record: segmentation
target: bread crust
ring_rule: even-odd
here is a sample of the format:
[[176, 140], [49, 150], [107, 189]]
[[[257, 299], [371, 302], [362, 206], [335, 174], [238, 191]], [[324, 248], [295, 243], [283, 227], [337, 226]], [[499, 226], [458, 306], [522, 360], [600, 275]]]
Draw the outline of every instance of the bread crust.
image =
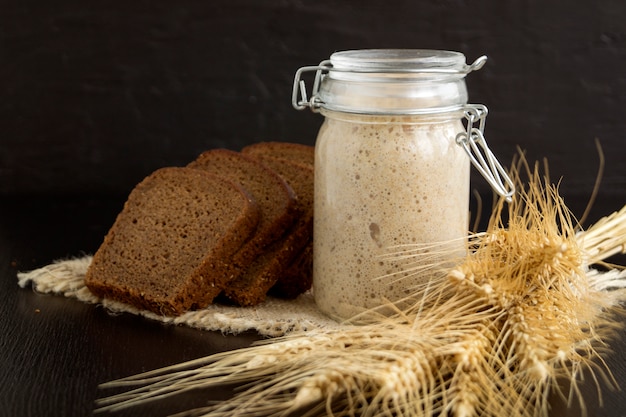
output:
[[163, 315], [178, 315], [188, 310], [205, 307], [221, 293], [240, 306], [252, 306], [264, 301], [268, 293], [285, 298], [293, 298], [312, 287], [312, 263], [314, 147], [284, 142], [263, 142], [246, 147], [240, 152], [223, 149], [206, 150], [186, 167], [171, 167], [159, 169], [137, 184], [95, 255], [85, 280], [89, 289], [98, 296], [119, 301]]
[[260, 216], [257, 203], [241, 186], [206, 172], [189, 168], [170, 167], [157, 170], [147, 177], [134, 188], [94, 257], [85, 277], [86, 286], [96, 295], [125, 303], [163, 315], [178, 315], [188, 310], [207, 306], [233, 278], [232, 257], [255, 230]]
[[313, 146], [289, 142], [265, 141], [267, 142], [260, 142], [249, 145], [243, 148], [241, 152], [245, 154], [252, 155], [270, 157], [290, 160], [295, 162], [304, 163], [313, 166], [314, 164], [314, 157], [315, 151]]
[[282, 236], [287, 229], [291, 226], [300, 214], [294, 191], [280, 176], [257, 160], [237, 152], [225, 149], [213, 149], [202, 153], [186, 167], [202, 170], [227, 179], [237, 184], [250, 193], [258, 205], [260, 217], [254, 234], [247, 240], [233, 257], [233, 262], [237, 267], [245, 269], [250, 262], [264, 251], [267, 246]]
[[[231, 283], [224, 291], [225, 295], [236, 304], [244, 306], [252, 306], [264, 301], [271, 288], [277, 284], [282, 283], [273, 294], [286, 298], [293, 298], [293, 288], [301, 288], [303, 292], [311, 287], [306, 285], [307, 279], [287, 274], [289, 267], [312, 239], [313, 227], [313, 169], [309, 164], [280, 158], [271, 157], [259, 154], [254, 156], [283, 178], [294, 189], [301, 214], [296, 223], [284, 234], [283, 238], [265, 251], [241, 277]], [[289, 294], [282, 294], [279, 288], [292, 288]], [[298, 278], [298, 283], [291, 282]], [[309, 276], [308, 282], [312, 281]]]

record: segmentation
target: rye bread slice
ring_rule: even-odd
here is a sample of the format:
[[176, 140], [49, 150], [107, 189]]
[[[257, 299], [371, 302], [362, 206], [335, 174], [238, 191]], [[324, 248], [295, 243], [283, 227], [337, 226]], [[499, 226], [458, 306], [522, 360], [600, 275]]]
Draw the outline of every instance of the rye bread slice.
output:
[[225, 149], [215, 149], [204, 152], [188, 165], [189, 168], [200, 169], [225, 178], [241, 186], [250, 193], [258, 205], [260, 214], [259, 221], [254, 235], [246, 242], [242, 246], [232, 258], [233, 267], [239, 271], [234, 279], [248, 267], [256, 257], [260, 255], [268, 245], [280, 238], [294, 222], [299, 214], [296, 198], [292, 188], [277, 174], [258, 161], [241, 153]]
[[94, 257], [85, 277], [86, 286], [96, 295], [122, 302], [163, 315], [178, 315], [190, 309], [206, 307], [232, 279], [231, 258], [255, 230], [259, 217], [258, 207], [250, 195], [238, 185], [200, 170], [170, 167], [159, 169], [146, 178], [134, 188]]
[[[283, 298], [293, 298], [309, 289], [312, 285], [313, 244], [311, 231], [311, 236], [307, 244], [295, 258], [285, 270], [281, 271], [281, 276], [270, 292], [271, 295]], [[306, 164], [313, 168], [315, 156], [315, 147], [301, 144], [285, 142], [273, 142], [261, 142], [249, 145], [242, 149], [242, 153], [257, 156], [263, 158], [273, 158], [279, 160], [288, 160]], [[313, 193], [312, 186], [309, 192]], [[312, 203], [312, 193], [311, 195], [311, 205]]]
[[311, 239], [301, 252], [295, 258], [288, 266], [286, 270], [282, 273], [281, 277], [277, 282], [270, 290], [268, 294], [276, 297], [288, 299], [293, 299], [310, 289], [312, 285], [313, 271], [313, 241]]
[[[283, 178], [292, 188], [296, 194], [298, 207], [301, 214], [296, 223], [286, 232], [281, 240], [276, 242], [259, 256], [240, 278], [233, 282], [224, 291], [225, 295], [234, 302], [243, 306], [255, 305], [265, 300], [268, 291], [278, 282], [286, 279], [285, 273], [298, 255], [312, 239], [313, 223], [313, 168], [307, 164], [284, 159], [274, 158], [263, 155], [255, 155], [256, 158]], [[289, 283], [285, 283], [286, 286], [294, 286]], [[280, 292], [275, 294], [281, 296]]]

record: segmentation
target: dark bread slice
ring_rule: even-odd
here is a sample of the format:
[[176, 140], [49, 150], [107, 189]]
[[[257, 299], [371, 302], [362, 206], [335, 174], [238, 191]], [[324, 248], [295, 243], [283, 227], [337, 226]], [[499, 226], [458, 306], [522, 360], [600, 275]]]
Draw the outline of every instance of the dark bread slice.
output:
[[271, 287], [279, 281], [284, 279], [285, 273], [296, 257], [312, 239], [313, 221], [313, 168], [307, 164], [271, 157], [256, 155], [255, 157], [283, 178], [292, 188], [296, 193], [298, 205], [301, 214], [296, 223], [287, 231], [282, 239], [274, 244], [264, 252], [238, 280], [227, 287], [224, 292], [227, 297], [236, 303], [243, 306], [249, 306], [257, 304], [263, 301]]
[[288, 299], [293, 299], [310, 289], [312, 285], [313, 271], [313, 244], [312, 239], [287, 267], [276, 284], [270, 290], [268, 294], [276, 297]]
[[261, 254], [267, 246], [281, 237], [294, 222], [299, 214], [295, 194], [289, 185], [277, 174], [256, 160], [237, 152], [225, 149], [214, 149], [203, 153], [186, 167], [200, 169], [226, 178], [240, 185], [251, 194], [257, 203], [260, 211], [260, 219], [254, 234], [239, 250], [232, 258], [233, 265], [239, 272], [234, 279], [247, 268], [257, 256]]
[[157, 170], [135, 187], [95, 255], [86, 275], [85, 282], [93, 294], [122, 302], [163, 315], [178, 315], [190, 309], [206, 307], [231, 279], [231, 257], [255, 230], [259, 217], [259, 211], [255, 202], [240, 186], [200, 170], [170, 167]]
[[[313, 255], [313, 250], [312, 231], [311, 237], [308, 243], [305, 247], [290, 264], [285, 271], [281, 271], [281, 276], [270, 292], [271, 295], [283, 298], [293, 298], [309, 289], [312, 285]], [[306, 164], [314, 168], [315, 147], [301, 144], [282, 142], [260, 142], [248, 146], [242, 149], [242, 153], [268, 158], [275, 158], [281, 160], [289, 160]]]
[[313, 146], [295, 143], [285, 142], [260, 142], [249, 145], [242, 149], [242, 153], [253, 155], [263, 156], [291, 160], [297, 162], [304, 163], [314, 166], [314, 156], [315, 152]]

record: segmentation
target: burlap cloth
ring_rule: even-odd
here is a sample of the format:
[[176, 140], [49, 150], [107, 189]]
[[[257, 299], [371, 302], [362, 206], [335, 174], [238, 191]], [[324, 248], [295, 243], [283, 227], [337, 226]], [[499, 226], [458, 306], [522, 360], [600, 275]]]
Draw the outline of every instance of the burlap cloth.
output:
[[342, 326], [319, 311], [310, 292], [303, 294], [295, 300], [283, 300], [269, 297], [266, 301], [255, 307], [236, 307], [217, 304], [213, 304], [202, 310], [192, 311], [176, 317], [164, 316], [143, 310], [115, 301], [100, 298], [91, 293], [84, 283], [85, 274], [92, 259], [91, 255], [78, 258], [56, 261], [49, 265], [27, 272], [18, 272], [18, 284], [23, 288], [31, 284], [35, 291], [42, 293], [62, 295], [69, 298], [75, 298], [86, 303], [99, 304], [114, 313], [126, 312], [164, 323], [235, 334], [253, 329], [263, 336], [280, 336], [290, 332]]
[[[113, 313], [126, 312], [164, 323], [233, 334], [253, 330], [262, 336], [272, 337], [281, 336], [291, 332], [338, 328], [351, 325], [347, 323], [339, 323], [325, 316], [316, 306], [311, 291], [303, 294], [294, 300], [285, 300], [269, 297], [260, 305], [253, 307], [237, 307], [218, 304], [213, 304], [202, 310], [192, 311], [176, 317], [160, 315], [112, 300], [102, 299], [91, 293], [84, 283], [85, 274], [92, 259], [91, 255], [82, 257], [56, 261], [49, 265], [27, 272], [18, 272], [18, 284], [23, 288], [31, 285], [36, 292], [60, 295], [93, 304], [99, 304]], [[603, 292], [608, 307], [622, 303], [626, 296], [626, 269], [617, 269], [601, 272], [590, 268], [587, 272], [587, 278], [593, 289]]]

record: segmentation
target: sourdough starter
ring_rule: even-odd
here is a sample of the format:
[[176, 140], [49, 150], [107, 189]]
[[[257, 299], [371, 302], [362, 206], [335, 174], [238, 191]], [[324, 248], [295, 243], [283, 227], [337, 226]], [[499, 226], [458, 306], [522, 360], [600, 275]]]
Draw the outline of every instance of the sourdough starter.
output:
[[411, 275], [399, 272], [414, 266], [415, 260], [386, 260], [381, 256], [389, 253], [393, 247], [456, 240], [451, 244], [457, 257], [464, 253], [468, 228], [469, 198], [469, 157], [455, 141], [456, 134], [465, 130], [458, 114], [433, 117], [352, 116], [344, 113], [324, 112], [326, 118], [317, 138], [315, 167], [314, 286], [315, 301], [320, 309], [335, 319], [347, 319], [364, 310], [383, 304], [386, 299], [396, 301], [405, 297], [417, 286], [426, 282], [430, 276], [428, 272]]

